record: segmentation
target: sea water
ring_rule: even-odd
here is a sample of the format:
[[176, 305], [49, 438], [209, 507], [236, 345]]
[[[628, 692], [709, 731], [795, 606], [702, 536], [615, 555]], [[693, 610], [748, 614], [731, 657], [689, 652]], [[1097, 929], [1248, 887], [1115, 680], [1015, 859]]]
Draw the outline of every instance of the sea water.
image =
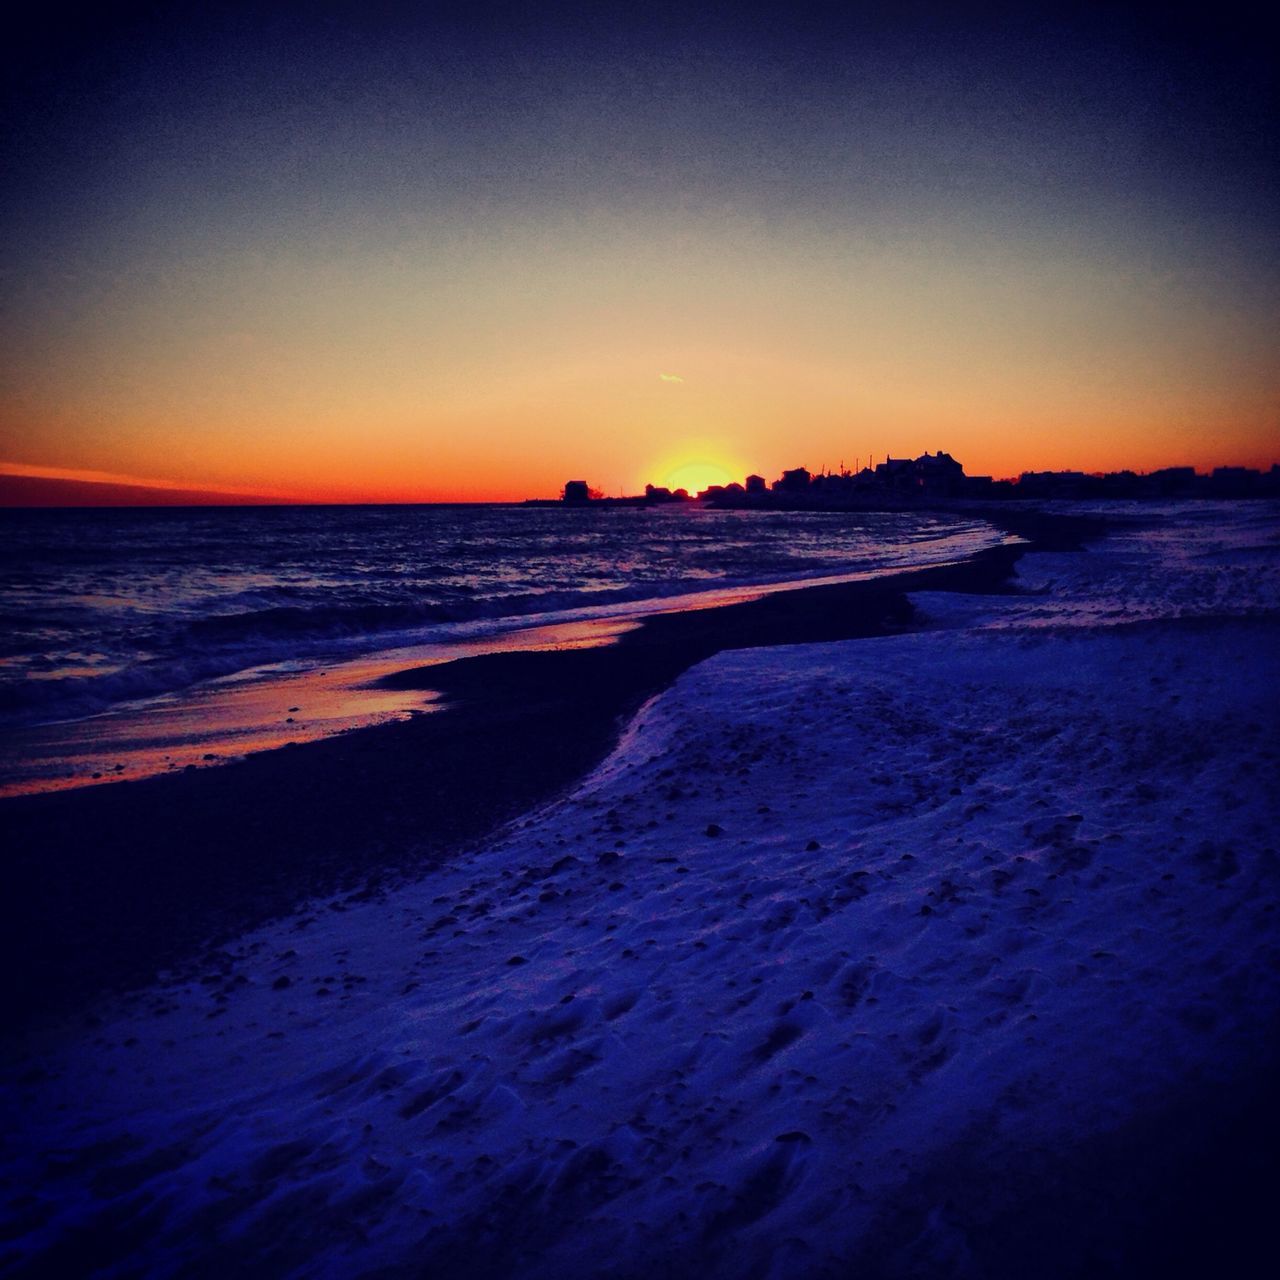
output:
[[[805, 582], [853, 579], [963, 559], [1005, 537], [981, 520], [940, 514], [717, 511], [695, 507], [439, 506], [0, 510], [0, 794], [78, 784], [216, 760], [424, 709], [430, 699], [375, 690], [376, 676], [386, 670], [490, 649], [603, 643], [648, 611], [715, 603]], [[311, 705], [292, 704], [301, 687]]]

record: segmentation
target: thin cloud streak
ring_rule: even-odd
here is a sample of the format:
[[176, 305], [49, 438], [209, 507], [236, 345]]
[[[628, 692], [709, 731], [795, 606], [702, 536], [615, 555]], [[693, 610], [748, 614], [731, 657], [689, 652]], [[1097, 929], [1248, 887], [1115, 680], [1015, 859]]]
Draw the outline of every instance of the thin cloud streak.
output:
[[280, 497], [284, 495], [253, 490], [229, 487], [201, 482], [151, 478], [87, 469], [70, 468], [13, 462], [0, 459], [0, 475], [39, 479], [118, 485], [157, 490], [197, 490], [231, 496], [258, 497]]

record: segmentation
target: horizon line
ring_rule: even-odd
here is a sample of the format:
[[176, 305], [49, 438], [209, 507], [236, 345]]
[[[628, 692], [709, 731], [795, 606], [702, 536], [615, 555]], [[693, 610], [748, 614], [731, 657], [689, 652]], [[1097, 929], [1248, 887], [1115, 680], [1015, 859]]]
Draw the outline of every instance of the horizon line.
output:
[[[182, 508], [214, 507], [453, 506], [519, 505], [528, 501], [556, 501], [560, 495], [479, 498], [336, 497], [320, 498], [137, 477], [86, 469], [50, 467], [0, 460], [0, 509], [81, 509], [104, 508], [141, 509], [157, 507]], [[1205, 470], [1179, 463], [1143, 471], [1127, 467], [1109, 471], [1069, 468], [1034, 471], [1025, 470], [1011, 476], [995, 478], [997, 483], [1017, 483], [1023, 475], [1079, 475], [1091, 478], [1124, 474], [1145, 477], [1171, 470], [1189, 469], [1198, 477], [1210, 477], [1218, 470], [1244, 470], [1266, 475], [1268, 468], [1224, 463]], [[15, 497], [6, 481], [18, 481], [18, 488], [34, 490]], [[1270, 471], [1280, 467], [1280, 462], [1271, 462]], [[56, 491], [40, 494], [48, 486]], [[117, 490], [114, 500], [106, 495]], [[818, 470], [811, 475], [828, 474]]]

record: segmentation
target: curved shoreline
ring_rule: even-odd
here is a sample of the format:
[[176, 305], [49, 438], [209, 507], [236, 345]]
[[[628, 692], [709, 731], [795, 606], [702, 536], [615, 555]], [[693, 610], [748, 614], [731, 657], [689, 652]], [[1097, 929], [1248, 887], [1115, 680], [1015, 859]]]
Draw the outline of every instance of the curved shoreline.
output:
[[400, 673], [389, 684], [438, 690], [451, 701], [448, 711], [258, 755], [223, 768], [0, 801], [0, 840], [6, 848], [3, 969], [11, 975], [9, 1032], [80, 1009], [102, 993], [145, 984], [160, 970], [184, 966], [224, 940], [295, 909], [308, 899], [345, 892], [362, 899], [407, 876], [422, 874], [452, 850], [475, 842], [569, 787], [608, 753], [625, 718], [691, 666], [721, 650], [879, 635], [910, 625], [909, 590], [989, 592], [1003, 589], [1017, 560], [1029, 550], [1074, 547], [1104, 531], [1103, 522], [1032, 512], [978, 513], [1028, 541], [990, 549], [961, 564], [900, 573], [871, 581], [782, 592], [746, 603], [656, 616], [607, 648], [485, 655]]
[[[379, 683], [384, 674], [490, 652], [596, 646], [657, 613], [721, 607], [776, 592], [869, 579], [900, 571], [958, 562], [1009, 537], [986, 520], [932, 513], [908, 517], [906, 525], [868, 523], [863, 517], [828, 517], [823, 531], [738, 513], [735, 522], [754, 529], [746, 538], [763, 554], [759, 576], [727, 559], [706, 579], [624, 574], [608, 585], [583, 578], [571, 584], [573, 561], [549, 576], [561, 589], [544, 594], [542, 581], [530, 579], [508, 598], [489, 597], [480, 589], [473, 613], [458, 601], [402, 600], [400, 610], [438, 620], [421, 628], [386, 629], [387, 604], [351, 605], [340, 583], [305, 608], [285, 606], [190, 619], [183, 625], [196, 647], [170, 648], [162, 633], [178, 621], [161, 607], [154, 640], [141, 636], [136, 657], [118, 668], [45, 679], [24, 668], [31, 655], [19, 656], [0, 689], [0, 799], [220, 766], [248, 755], [409, 717], [431, 708], [423, 697]], [[621, 548], [608, 520], [591, 520], [590, 539]], [[358, 629], [328, 636], [308, 620], [344, 618]], [[779, 575], [781, 561], [792, 562], [792, 545], [807, 554]], [[106, 635], [102, 653], [119, 647], [120, 635]], [[323, 542], [311, 555], [323, 569]], [[679, 555], [662, 559], [679, 570]], [[688, 537], [672, 527], [664, 536]], [[55, 663], [71, 655], [50, 653]]]

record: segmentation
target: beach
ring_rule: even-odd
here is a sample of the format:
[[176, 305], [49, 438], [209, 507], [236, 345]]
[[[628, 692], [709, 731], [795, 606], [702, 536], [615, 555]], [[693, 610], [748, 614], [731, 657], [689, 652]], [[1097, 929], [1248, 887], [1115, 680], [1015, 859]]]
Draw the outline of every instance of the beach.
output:
[[12, 1016], [4, 1063], [6, 1208], [0, 1264], [13, 1274], [393, 1276], [1047, 1276], [1235, 1273], [1265, 1234], [1275, 1177], [1280, 793], [1280, 515], [1263, 502], [1006, 513], [1032, 539], [955, 565], [654, 618], [603, 648], [477, 657], [396, 678], [443, 694], [457, 709], [167, 778], [3, 802], [9, 861], [5, 932]]
[[[973, 589], [1002, 584], [1021, 546], [1012, 534], [1005, 545], [934, 567], [705, 606], [703, 593], [664, 603], [673, 611], [628, 622], [596, 618], [493, 639], [496, 645], [540, 643], [540, 631], [556, 633], [550, 647], [469, 654], [475, 643], [434, 648], [432, 666], [405, 666], [404, 649], [356, 668], [377, 687], [348, 690], [358, 707], [387, 697], [449, 708], [341, 734], [309, 738], [281, 715], [291, 697], [313, 707], [316, 681], [308, 677], [247, 687], [281, 748], [141, 779], [0, 800], [0, 838], [7, 850], [8, 911], [0, 933], [0, 965], [30, 974], [9, 1000], [13, 1026], [73, 1008], [106, 989], [142, 982], [251, 926], [300, 906], [307, 898], [336, 892], [367, 893], [378, 881], [413, 875], [578, 780], [610, 749], [625, 718], [689, 667], [721, 649], [870, 635], [910, 624], [907, 586]], [[1034, 521], [1033, 536], [1077, 538], [1097, 521]], [[85, 739], [100, 731], [101, 719], [81, 721]], [[200, 702], [178, 712], [187, 720], [204, 709]], [[438, 661], [454, 650], [469, 656]]]

